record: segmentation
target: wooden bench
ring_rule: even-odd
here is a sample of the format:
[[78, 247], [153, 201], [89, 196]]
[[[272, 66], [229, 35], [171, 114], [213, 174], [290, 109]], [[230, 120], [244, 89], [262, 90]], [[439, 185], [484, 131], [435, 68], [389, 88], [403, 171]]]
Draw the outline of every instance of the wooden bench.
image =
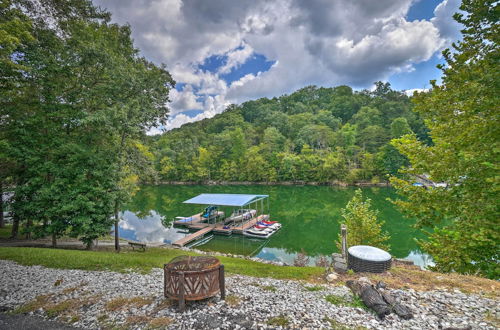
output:
[[135, 250], [135, 248], [142, 249], [144, 252], [146, 249], [146, 245], [145, 243], [133, 242], [128, 242], [128, 244], [133, 248], [131, 249]]

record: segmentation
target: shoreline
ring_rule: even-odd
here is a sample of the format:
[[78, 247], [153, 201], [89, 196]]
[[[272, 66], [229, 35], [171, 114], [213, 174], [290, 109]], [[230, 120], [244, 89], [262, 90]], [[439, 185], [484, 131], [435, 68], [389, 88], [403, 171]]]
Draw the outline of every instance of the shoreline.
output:
[[320, 182], [298, 181], [289, 181], [267, 182], [236, 181], [221, 181], [208, 180], [204, 181], [160, 181], [154, 185], [214, 185], [212, 186], [221, 185], [243, 185], [247, 186], [250, 185], [273, 186], [324, 186], [341, 187], [345, 188], [350, 187], [391, 187], [390, 182], [379, 182], [381, 183], [364, 182], [350, 183], [334, 181], [335, 182]]

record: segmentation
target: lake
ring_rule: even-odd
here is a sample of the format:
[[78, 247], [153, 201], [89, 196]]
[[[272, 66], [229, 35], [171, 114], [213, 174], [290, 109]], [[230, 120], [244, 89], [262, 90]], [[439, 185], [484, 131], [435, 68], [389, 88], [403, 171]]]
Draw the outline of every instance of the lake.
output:
[[[122, 213], [119, 231], [121, 237], [148, 243], [171, 243], [185, 236], [188, 232], [183, 228], [174, 228], [171, 223], [176, 216], [189, 216], [202, 211], [204, 207], [190, 204], [181, 203], [201, 193], [227, 193], [266, 194], [270, 196], [269, 200], [271, 220], [276, 220], [283, 224], [283, 228], [268, 240], [252, 239], [238, 235], [228, 237], [215, 235], [195, 248], [203, 250], [254, 256], [264, 259], [292, 263], [297, 253], [304, 252], [311, 257], [311, 264], [318, 256], [327, 256], [337, 251], [335, 244], [340, 230], [340, 209], [344, 207], [352, 197], [356, 188], [352, 187], [306, 186], [279, 186], [243, 185], [239, 186], [166, 185], [142, 186], [131, 202], [126, 205]], [[409, 259], [423, 267], [432, 263], [431, 259], [420, 251], [414, 239], [424, 237], [421, 231], [412, 227], [414, 220], [404, 218], [388, 199], [397, 199], [395, 189], [387, 187], [361, 187], [364, 196], [372, 199], [372, 207], [379, 210], [379, 219], [386, 221], [383, 227], [391, 236], [389, 243], [391, 247], [390, 253], [396, 257]], [[232, 208], [221, 208], [227, 214], [231, 212]]]

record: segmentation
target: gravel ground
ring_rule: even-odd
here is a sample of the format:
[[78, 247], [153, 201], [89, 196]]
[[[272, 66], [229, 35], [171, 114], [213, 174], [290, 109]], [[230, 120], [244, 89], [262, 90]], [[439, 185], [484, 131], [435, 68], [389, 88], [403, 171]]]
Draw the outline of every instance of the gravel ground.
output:
[[498, 301], [479, 296], [447, 291], [417, 292], [413, 290], [392, 290], [416, 316], [410, 320], [403, 320], [392, 314], [381, 320], [365, 309], [335, 305], [325, 300], [325, 295], [339, 296], [338, 300], [347, 303], [354, 299], [346, 286], [323, 285], [315, 291], [306, 290], [313, 285], [304, 282], [256, 278], [238, 275], [226, 276], [227, 298], [224, 302], [217, 296], [201, 302], [188, 302], [185, 313], [179, 313], [176, 308], [163, 298], [163, 273], [161, 269], [155, 269], [149, 274], [103, 272], [53, 269], [37, 266], [23, 266], [14, 262], [0, 260], [0, 310], [12, 310], [31, 302], [31, 311], [25, 311], [30, 315], [36, 315], [68, 322], [73, 326], [87, 329], [125, 327], [136, 329], [150, 327], [167, 327], [171, 329], [187, 329], [304, 328], [335, 328], [341, 324], [351, 327], [359, 326], [377, 329], [444, 329], [448, 328], [469, 329], [497, 329], [491, 322], [500, 318], [500, 309]]

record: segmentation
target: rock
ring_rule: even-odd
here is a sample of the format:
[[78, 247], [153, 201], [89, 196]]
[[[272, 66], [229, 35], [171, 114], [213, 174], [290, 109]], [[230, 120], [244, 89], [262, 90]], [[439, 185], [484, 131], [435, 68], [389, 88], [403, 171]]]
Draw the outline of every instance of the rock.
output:
[[334, 264], [334, 270], [338, 273], [343, 274], [341, 273], [346, 273], [348, 268], [346, 263], [336, 262]]
[[338, 279], [338, 275], [334, 273], [331, 273], [326, 276], [326, 280], [330, 283], [336, 281]]
[[[406, 321], [391, 312], [382, 322], [373, 314], [363, 309], [333, 304], [324, 298], [328, 296], [351, 300], [351, 291], [345, 286], [321, 286], [321, 290], [305, 290], [304, 286], [313, 287], [298, 281], [232, 275], [226, 277], [227, 297], [232, 296], [237, 305], [231, 306], [228, 299], [224, 302], [217, 296], [198, 302], [187, 302], [184, 315], [177, 312], [175, 303], [171, 305], [163, 296], [163, 269], [153, 269], [150, 274], [120, 273], [105, 271], [90, 271], [53, 269], [37, 266], [23, 266], [11, 261], [0, 260], [1, 275], [0, 280], [0, 306], [6, 312], [34, 300], [37, 296], [53, 294], [52, 303], [61, 302], [67, 299], [97, 297], [95, 304], [78, 306], [71, 311], [79, 314], [80, 320], [72, 326], [88, 329], [104, 328], [103, 324], [113, 324], [119, 328], [125, 326], [128, 317], [132, 316], [130, 310], [135, 307], [139, 315], [147, 315], [153, 318], [168, 318], [173, 320], [168, 328], [185, 329], [218, 327], [222, 329], [235, 329], [280, 328], [267, 322], [274, 318], [285, 317], [289, 327], [315, 329], [331, 327], [329, 319], [351, 328], [360, 327], [382, 329], [436, 329], [450, 327], [464, 329], [469, 325], [474, 329], [495, 329], [491, 324], [484, 321], [484, 314], [487, 310], [493, 315], [500, 315], [500, 308], [498, 301], [478, 295], [450, 292], [379, 289], [395, 297], [397, 301], [410, 308], [415, 318]], [[105, 309], [105, 304], [115, 299], [134, 297], [150, 299], [151, 303], [141, 306], [128, 306], [122, 310], [110, 311]], [[43, 309], [27, 312], [33, 315], [48, 317]], [[54, 287], [54, 279], [64, 278], [62, 285]], [[147, 328], [146, 324], [130, 326], [135, 329]], [[64, 289], [79, 287], [71, 293], [63, 293]], [[333, 270], [330, 274], [340, 277]]]
[[337, 257], [333, 258], [333, 260], [334, 264], [335, 262], [342, 263], [347, 263], [346, 259], [342, 257]]

